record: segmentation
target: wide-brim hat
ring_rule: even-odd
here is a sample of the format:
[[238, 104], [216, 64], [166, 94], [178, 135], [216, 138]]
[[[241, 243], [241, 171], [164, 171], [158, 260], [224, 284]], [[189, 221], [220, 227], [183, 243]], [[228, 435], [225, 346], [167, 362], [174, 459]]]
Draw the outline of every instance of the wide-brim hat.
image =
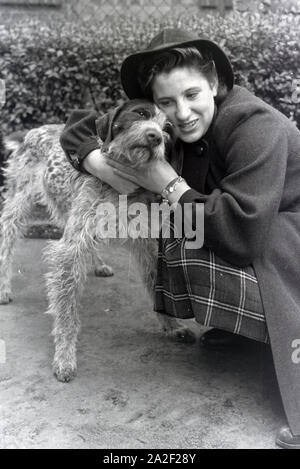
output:
[[173, 48], [184, 47], [194, 47], [198, 49], [203, 56], [209, 55], [213, 61], [214, 60], [219, 79], [226, 85], [229, 90], [234, 86], [234, 76], [231, 64], [226, 54], [217, 44], [210, 40], [197, 38], [189, 32], [179, 29], [165, 29], [155, 36], [146, 49], [128, 56], [123, 62], [121, 68], [121, 82], [124, 90], [129, 99], [140, 98], [145, 97], [138, 80], [138, 70], [141, 63], [155, 55]]

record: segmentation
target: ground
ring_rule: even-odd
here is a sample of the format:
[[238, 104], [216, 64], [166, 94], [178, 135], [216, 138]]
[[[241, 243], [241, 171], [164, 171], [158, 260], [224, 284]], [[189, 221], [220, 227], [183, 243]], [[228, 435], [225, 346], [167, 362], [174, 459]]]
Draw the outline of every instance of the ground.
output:
[[[82, 302], [82, 329], [78, 350], [78, 376], [70, 384], [62, 384], [53, 377], [51, 369], [53, 346], [50, 334], [52, 318], [42, 313], [47, 309], [43, 275], [48, 270], [41, 260], [41, 253], [46, 241], [39, 239], [25, 239], [19, 242], [15, 258], [13, 282], [14, 302], [7, 306], [0, 306], [0, 339], [6, 344], [6, 363], [0, 365], [0, 448], [173, 448], [275, 448], [274, 438], [279, 426], [285, 422], [269, 350], [254, 342], [239, 351], [223, 353], [203, 350], [199, 344], [187, 345], [169, 341], [161, 332], [149, 299], [140, 281], [139, 275], [129, 253], [122, 248], [105, 252], [105, 258], [114, 267], [115, 277], [100, 279], [90, 274]], [[199, 338], [203, 331], [196, 323], [188, 321]]]

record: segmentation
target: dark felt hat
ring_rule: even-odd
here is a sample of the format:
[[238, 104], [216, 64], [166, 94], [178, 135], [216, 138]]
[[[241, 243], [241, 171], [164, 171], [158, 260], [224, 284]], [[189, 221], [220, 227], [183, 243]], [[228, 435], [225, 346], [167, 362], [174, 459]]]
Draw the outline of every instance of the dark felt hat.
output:
[[146, 60], [159, 53], [166, 51], [175, 47], [195, 47], [204, 55], [208, 55], [214, 60], [219, 79], [225, 83], [230, 91], [234, 84], [234, 76], [231, 64], [228, 58], [222, 49], [212, 41], [204, 39], [199, 39], [190, 33], [180, 29], [164, 29], [156, 36], [153, 39], [145, 50], [132, 54], [125, 59], [121, 67], [121, 81], [123, 88], [129, 99], [140, 98], [144, 97], [143, 92], [138, 81], [138, 70], [141, 63]]

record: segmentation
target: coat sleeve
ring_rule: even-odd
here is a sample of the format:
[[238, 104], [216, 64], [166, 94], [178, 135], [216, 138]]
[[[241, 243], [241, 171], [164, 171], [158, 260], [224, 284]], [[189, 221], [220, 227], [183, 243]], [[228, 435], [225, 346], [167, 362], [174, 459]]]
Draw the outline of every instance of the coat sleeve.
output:
[[60, 138], [60, 143], [68, 159], [75, 169], [85, 172], [82, 166], [83, 160], [89, 153], [95, 149], [100, 148], [100, 143], [97, 137], [96, 125], [95, 123], [98, 116], [97, 111], [76, 110], [71, 113]]
[[191, 189], [181, 196], [180, 204], [192, 203], [195, 211], [195, 203], [204, 203], [204, 245], [212, 250], [224, 260], [241, 267], [251, 264], [255, 258], [261, 255], [268, 240], [268, 234], [271, 225], [278, 213], [285, 179], [288, 150], [288, 137], [281, 118], [266, 108], [246, 112], [235, 109], [235, 125], [224, 125], [221, 132], [216, 134], [216, 139], [225, 163], [225, 174], [218, 187], [209, 195], [203, 195]]

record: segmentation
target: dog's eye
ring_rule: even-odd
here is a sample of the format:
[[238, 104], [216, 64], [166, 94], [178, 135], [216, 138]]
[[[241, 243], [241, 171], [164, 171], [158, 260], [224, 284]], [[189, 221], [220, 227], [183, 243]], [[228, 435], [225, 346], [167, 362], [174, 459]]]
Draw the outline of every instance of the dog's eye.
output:
[[151, 116], [149, 111], [142, 109], [138, 109], [140, 110], [136, 110], [136, 111], [141, 117], [149, 119]]

